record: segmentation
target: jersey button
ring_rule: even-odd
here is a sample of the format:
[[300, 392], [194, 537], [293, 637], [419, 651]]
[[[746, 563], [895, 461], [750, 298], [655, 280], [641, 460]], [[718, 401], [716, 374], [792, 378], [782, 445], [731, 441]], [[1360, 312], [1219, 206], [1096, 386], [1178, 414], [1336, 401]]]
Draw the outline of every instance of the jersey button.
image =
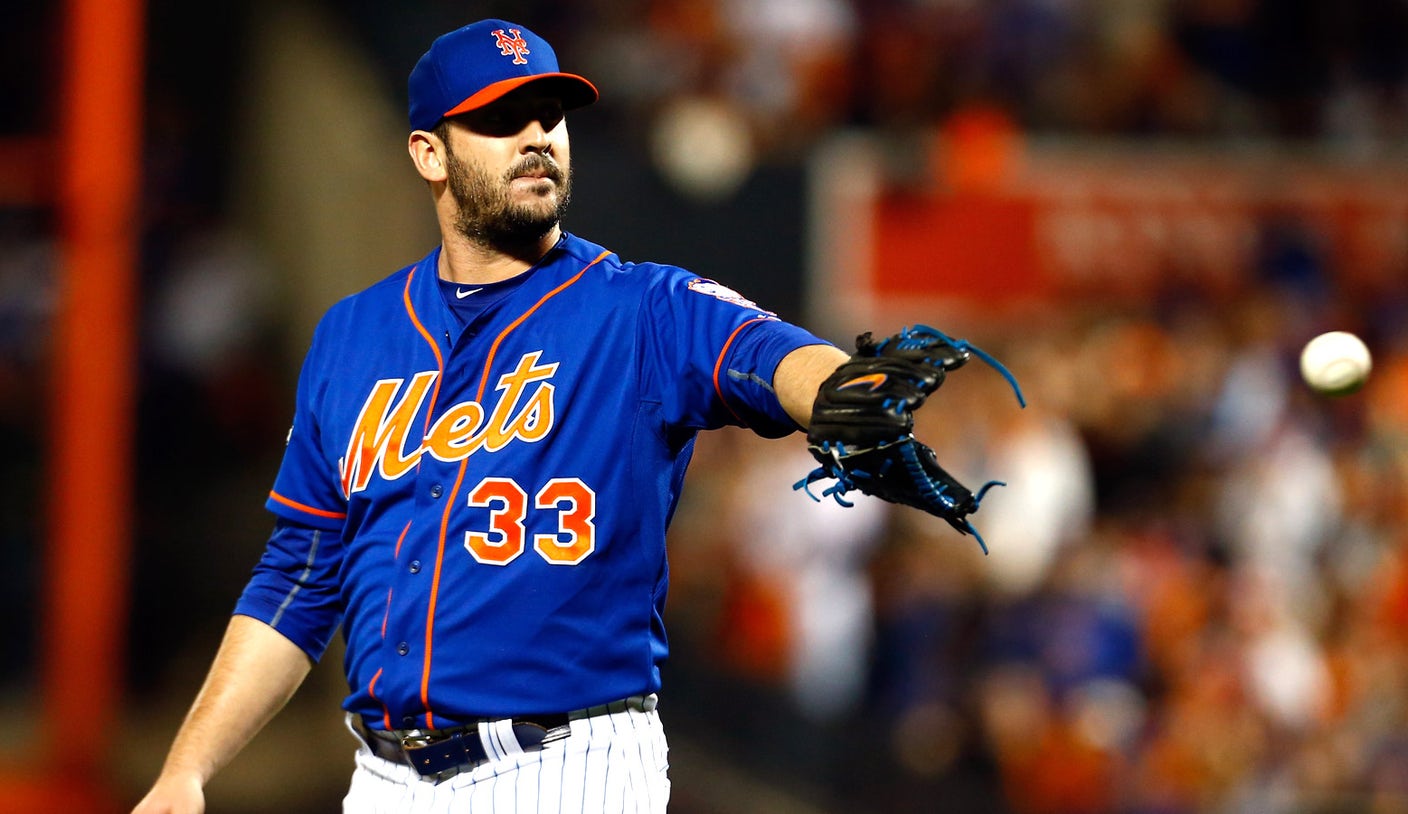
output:
[[402, 718], [403, 727], [407, 728], [413, 728], [416, 723], [416, 716], [407, 715]]
[[431, 498], [437, 498], [441, 497], [443, 493], [443, 489], [442, 485], [437, 483], [431, 486], [430, 491]]
[[397, 645], [397, 653], [402, 656], [406, 656], [410, 650], [408, 643], [403, 641]]
[[409, 569], [410, 573], [414, 574], [418, 573], [421, 569], [421, 564], [419, 560], [413, 560], [409, 565]]

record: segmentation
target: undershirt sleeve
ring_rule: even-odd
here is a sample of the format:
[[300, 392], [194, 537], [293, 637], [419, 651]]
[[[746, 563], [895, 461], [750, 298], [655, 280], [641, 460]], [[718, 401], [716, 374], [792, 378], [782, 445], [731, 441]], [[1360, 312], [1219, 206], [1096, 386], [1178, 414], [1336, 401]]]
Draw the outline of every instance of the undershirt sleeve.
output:
[[341, 622], [343, 613], [338, 577], [343, 549], [339, 534], [285, 520], [278, 520], [263, 554], [235, 607], [234, 614], [252, 617], [267, 624], [290, 640], [315, 661], [320, 659]]

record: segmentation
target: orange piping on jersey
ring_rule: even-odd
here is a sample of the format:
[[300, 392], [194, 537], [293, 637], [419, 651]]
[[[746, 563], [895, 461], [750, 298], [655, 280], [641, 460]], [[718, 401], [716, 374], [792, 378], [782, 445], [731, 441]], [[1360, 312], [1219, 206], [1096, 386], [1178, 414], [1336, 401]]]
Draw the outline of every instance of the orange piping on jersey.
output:
[[268, 496], [277, 502], [311, 515], [333, 519], [337, 519], [341, 520], [346, 519], [346, 513], [336, 512], [325, 510], [315, 508], [284, 497], [271, 490]]
[[[449, 518], [467, 469], [468, 460], [467, 456], [461, 462], [454, 486], [446, 500], [438, 537], [438, 545], [426, 625], [424, 664], [422, 676], [421, 698], [426, 710], [425, 719], [427, 728], [432, 729], [436, 728], [428, 693], [433, 645], [433, 631]], [[575, 275], [547, 293], [503, 330], [494, 340], [487, 355], [475, 401], [482, 403], [483, 395], [497, 350], [505, 338], [546, 302], [576, 282], [593, 266], [611, 254], [605, 250]]]
[[735, 411], [725, 398], [720, 383], [720, 374], [729, 349], [732, 343], [745, 328], [755, 323], [768, 320], [768, 317], [757, 317], [742, 324], [735, 329], [723, 346], [716, 362], [713, 375], [713, 382], [715, 390], [721, 402], [740, 423], [747, 427], [747, 422]]
[[[409, 318], [413, 325], [430, 347], [437, 363], [437, 374], [427, 407], [424, 433], [428, 433], [434, 414], [444, 370], [444, 360], [436, 340], [430, 334], [416, 314], [411, 297], [411, 287], [416, 269], [414, 267], [408, 275], [403, 294], [403, 302]], [[431, 612], [433, 616], [435, 591], [434, 584], [438, 582], [440, 574], [440, 555], [437, 555], [437, 564], [435, 574], [435, 582], [432, 587]], [[383, 638], [389, 614], [391, 599], [391, 592], [389, 589], [386, 610], [383, 622]], [[397, 543], [395, 555], [399, 555], [400, 546], [409, 527], [408, 523]], [[442, 523], [440, 546], [443, 553], [444, 522]], [[388, 710], [386, 720], [387, 729], [391, 728]], [[425, 698], [425, 680], [422, 684], [422, 698]], [[427, 648], [426, 663], [428, 673], [429, 653]], [[431, 634], [427, 630], [427, 643]], [[451, 502], [447, 501], [447, 509]]]
[[438, 374], [432, 389], [427, 408], [426, 419], [426, 432], [428, 432], [437, 402], [440, 383], [443, 378], [444, 368], [444, 360], [436, 340], [432, 337], [416, 315], [410, 295], [412, 282], [416, 270], [414, 267], [408, 275], [403, 295], [404, 306], [413, 325], [430, 346], [436, 360]]
[[422, 676], [421, 699], [426, 709], [426, 729], [436, 729], [428, 694], [435, 614], [438, 596], [438, 589], [441, 577], [447, 530], [449, 518], [455, 502], [454, 497], [458, 492], [463, 482], [467, 467], [468, 458], [464, 458], [460, 463], [455, 483], [445, 504], [440, 527], [436, 560], [433, 576], [426, 624], [424, 666]]
[[[388, 588], [388, 592], [381, 630], [381, 636], [384, 640], [389, 620], [389, 613], [392, 601], [393, 592], [394, 588]], [[399, 558], [399, 552], [412, 522], [408, 522], [398, 538], [393, 555], [393, 559]]]
[[403, 543], [412, 524], [412, 522], [408, 522], [398, 538], [393, 554], [393, 558], [399, 558], [399, 553]]
[[579, 280], [585, 272], [609, 255], [610, 251], [604, 251], [574, 276], [546, 294], [499, 334], [492, 344], [485, 363], [484, 371], [476, 397], [476, 401], [482, 404], [483, 394], [497, 349], [504, 339], [547, 301]]
[[388, 708], [376, 697], [375, 687], [383, 671], [379, 668], [369, 682], [368, 689], [369, 696], [374, 700], [376, 700], [383, 710], [383, 716], [384, 728], [389, 731], [393, 729]]

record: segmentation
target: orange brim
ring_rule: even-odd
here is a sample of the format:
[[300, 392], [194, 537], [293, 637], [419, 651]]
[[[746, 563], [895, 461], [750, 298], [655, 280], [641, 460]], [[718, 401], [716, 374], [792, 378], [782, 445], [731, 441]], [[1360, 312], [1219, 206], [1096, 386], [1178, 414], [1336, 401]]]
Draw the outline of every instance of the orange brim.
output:
[[501, 98], [511, 92], [530, 83], [550, 81], [560, 86], [564, 110], [585, 106], [594, 102], [599, 98], [599, 93], [592, 83], [580, 75], [558, 72], [511, 78], [490, 84], [443, 114], [445, 118], [483, 107]]

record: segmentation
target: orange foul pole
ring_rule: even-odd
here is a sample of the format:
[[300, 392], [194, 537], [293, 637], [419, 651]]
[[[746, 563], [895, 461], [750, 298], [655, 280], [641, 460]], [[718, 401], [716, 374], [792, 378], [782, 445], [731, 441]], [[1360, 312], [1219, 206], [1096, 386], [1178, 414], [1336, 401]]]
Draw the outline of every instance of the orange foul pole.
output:
[[58, 103], [59, 137], [53, 163], [60, 175], [57, 202], [61, 271], [59, 310], [55, 334], [51, 423], [50, 538], [46, 571], [43, 692], [48, 766], [70, 783], [91, 777], [100, 791], [107, 769], [122, 693], [133, 492], [133, 436], [136, 386], [134, 314], [139, 217], [141, 117], [145, 4], [134, 0], [67, 0], [64, 38], [64, 76]]

